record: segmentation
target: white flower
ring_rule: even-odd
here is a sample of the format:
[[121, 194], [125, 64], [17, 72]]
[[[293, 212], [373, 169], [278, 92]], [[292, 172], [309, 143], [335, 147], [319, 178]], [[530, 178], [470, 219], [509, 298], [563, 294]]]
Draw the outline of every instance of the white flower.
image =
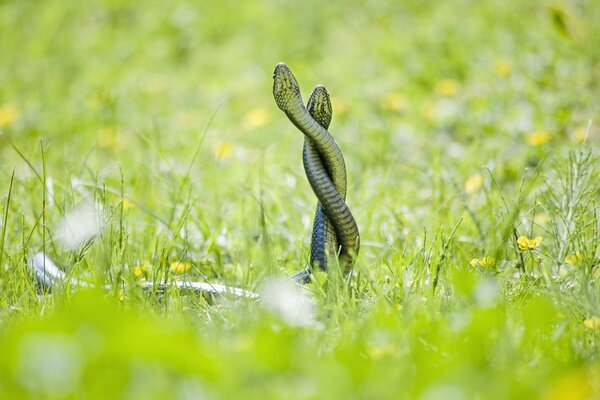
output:
[[70, 250], [75, 248], [91, 238], [101, 230], [103, 224], [99, 207], [91, 203], [84, 203], [68, 213], [61, 220], [57, 229], [57, 238], [64, 248]]
[[315, 306], [311, 297], [304, 291], [300, 287], [285, 279], [274, 279], [268, 281], [262, 286], [261, 293], [261, 297], [265, 308], [272, 313], [278, 316], [289, 325], [296, 326], [314, 326], [316, 322], [315, 319]]

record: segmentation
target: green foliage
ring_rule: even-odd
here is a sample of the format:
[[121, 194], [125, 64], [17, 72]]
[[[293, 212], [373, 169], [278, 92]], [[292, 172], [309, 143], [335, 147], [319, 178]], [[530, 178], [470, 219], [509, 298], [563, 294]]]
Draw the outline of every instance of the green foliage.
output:
[[[55, 1], [0, 1], [0, 355], [0, 398], [507, 398], [584, 399], [600, 397], [600, 273], [598, 119], [600, 108], [600, 3], [596, 1], [371, 1], [356, 6], [345, 2], [232, 1], [168, 2], [95, 1], [75, 2]], [[266, 287], [306, 266], [314, 199], [301, 166], [302, 137], [276, 107], [271, 94], [271, 71], [282, 60], [293, 69], [306, 96], [317, 82], [326, 85], [332, 95], [334, 117], [330, 129], [345, 154], [349, 180], [348, 202], [359, 224], [363, 246], [352, 277], [318, 274], [309, 286], [286, 300], [268, 295]], [[262, 292], [263, 300], [205, 298], [172, 289], [162, 293], [144, 292], [137, 283], [142, 280], [161, 282], [175, 278], [216, 281]], [[68, 285], [49, 294], [38, 289], [26, 266], [38, 251], [44, 251], [72, 276], [99, 285], [110, 284], [111, 291], [82, 290]], [[301, 318], [291, 315], [300, 306]]]

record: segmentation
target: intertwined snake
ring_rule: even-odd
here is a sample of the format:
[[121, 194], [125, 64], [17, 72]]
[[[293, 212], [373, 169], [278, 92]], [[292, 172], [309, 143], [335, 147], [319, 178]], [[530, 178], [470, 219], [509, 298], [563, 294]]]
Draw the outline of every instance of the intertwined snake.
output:
[[[319, 201], [316, 209], [311, 240], [310, 269], [301, 271], [293, 276], [292, 280], [302, 283], [309, 283], [311, 271], [317, 268], [327, 270], [336, 260], [346, 275], [350, 271], [359, 252], [359, 233], [357, 225], [345, 201], [347, 186], [346, 168], [342, 153], [335, 141], [328, 131], [332, 116], [332, 109], [329, 95], [322, 85], [315, 86], [306, 108], [303, 103], [299, 86], [290, 69], [282, 62], [276, 66], [274, 74], [273, 95], [278, 106], [304, 135], [303, 162], [305, 171], [310, 184]], [[57, 285], [67, 283], [73, 286], [89, 287], [89, 283], [73, 278], [69, 279], [44, 253], [39, 253], [30, 259], [29, 265], [35, 275], [40, 286], [50, 289]], [[169, 286], [175, 286], [181, 289], [208, 293], [214, 295], [228, 293], [240, 297], [257, 298], [256, 294], [239, 288], [218, 284], [174, 280], [167, 283], [144, 282], [142, 288], [163, 290]], [[111, 285], [106, 285], [105, 289], [111, 289]]]
[[315, 215], [313, 230], [310, 261], [313, 269], [318, 267], [326, 271], [333, 257], [337, 254], [339, 244], [339, 265], [346, 274], [350, 271], [358, 254], [360, 246], [358, 227], [345, 201], [347, 186], [347, 179], [344, 159], [340, 149], [328, 130], [332, 114], [329, 96], [324, 86], [316, 86], [305, 109], [299, 85], [288, 66], [282, 62], [275, 67], [274, 76], [273, 95], [278, 106], [287, 116], [290, 121], [305, 135], [303, 158], [305, 171], [310, 184], [319, 201]]

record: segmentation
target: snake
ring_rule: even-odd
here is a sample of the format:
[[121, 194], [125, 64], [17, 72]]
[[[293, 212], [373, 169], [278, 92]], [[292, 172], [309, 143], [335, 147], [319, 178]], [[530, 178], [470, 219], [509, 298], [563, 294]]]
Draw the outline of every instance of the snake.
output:
[[[314, 89], [305, 108], [303, 103], [299, 85], [286, 63], [278, 63], [274, 72], [273, 94], [277, 105], [304, 135], [303, 158], [304, 169], [310, 185], [318, 200], [315, 214], [311, 239], [310, 267], [300, 271], [291, 277], [292, 281], [302, 284], [310, 282], [312, 270], [320, 269], [327, 272], [333, 261], [337, 261], [345, 274], [349, 273], [358, 255], [360, 244], [359, 232], [357, 224], [345, 201], [347, 189], [347, 178], [344, 158], [340, 149], [328, 130], [332, 117], [332, 108], [329, 94], [324, 86], [318, 84]], [[75, 287], [93, 287], [88, 282], [74, 278], [70, 278], [42, 251], [30, 258], [28, 264], [40, 287], [50, 290], [58, 286], [68, 284]], [[214, 296], [226, 294], [253, 299], [259, 298], [256, 293], [236, 287], [216, 283], [173, 280], [165, 283], [141, 282], [142, 289], [163, 291], [172, 286], [182, 290], [204, 293]], [[112, 285], [103, 285], [104, 290], [112, 290]]]
[[[57, 287], [68, 285], [72, 287], [80, 287], [84, 288], [99, 287], [82, 280], [68, 277], [64, 271], [57, 267], [55, 263], [43, 252], [38, 252], [29, 260], [28, 265], [32, 271], [36, 278], [38, 286], [50, 291]], [[253, 299], [259, 298], [257, 294], [253, 292], [239, 288], [217, 283], [189, 281], [185, 280], [172, 280], [166, 283], [158, 283], [150, 281], [145, 281], [140, 283], [141, 288], [146, 291], [151, 290], [163, 292], [169, 287], [175, 287], [183, 291], [188, 291], [202, 293], [215, 297], [220, 295], [229, 294], [235, 297], [243, 297]], [[113, 286], [107, 284], [100, 287], [106, 290], [112, 290]]]
[[[310, 185], [319, 202], [315, 218], [311, 248], [311, 268], [315, 270], [315, 263], [322, 270], [328, 270], [330, 260], [319, 255], [328, 253], [328, 249], [335, 248], [339, 243], [339, 252], [338, 261], [341, 269], [347, 275], [352, 269], [360, 248], [360, 238], [358, 226], [345, 200], [347, 189], [347, 178], [344, 157], [333, 137], [328, 131], [328, 126], [331, 119], [331, 111], [327, 117], [327, 109], [331, 107], [328, 94], [324, 87], [318, 85], [314, 90], [307, 108], [303, 103], [300, 87], [290, 68], [284, 63], [278, 63], [273, 74], [273, 95], [276, 103], [293, 125], [298, 128], [305, 138], [303, 157], [305, 171]], [[333, 227], [336, 240], [330, 239], [331, 235], [327, 235], [329, 222]], [[324, 234], [315, 235], [315, 224]], [[321, 207], [327, 219], [325, 220], [319, 211]]]
[[[330, 262], [338, 253], [339, 245], [334, 227], [324, 211], [320, 202], [318, 202], [315, 213], [312, 233], [311, 238], [310, 257], [309, 262], [313, 269], [319, 268], [325, 270]], [[317, 85], [314, 89], [307, 103], [306, 107], [311, 116], [322, 126], [327, 130], [329, 126], [332, 118], [332, 109], [330, 97], [325, 87], [321, 85]], [[303, 163], [307, 176], [311, 177], [315, 174], [311, 171], [319, 171], [325, 168], [322, 164], [317, 148], [312, 140], [305, 135], [303, 149]], [[345, 193], [347, 188], [343, 185], [339, 188], [336, 186], [339, 192]], [[332, 175], [328, 170], [328, 175]]]

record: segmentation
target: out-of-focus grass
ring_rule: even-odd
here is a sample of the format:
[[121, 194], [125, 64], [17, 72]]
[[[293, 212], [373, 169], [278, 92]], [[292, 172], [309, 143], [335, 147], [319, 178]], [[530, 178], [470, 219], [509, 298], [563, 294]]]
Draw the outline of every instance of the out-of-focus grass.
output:
[[[0, 1], [0, 234], [0, 370], [0, 398], [71, 398], [75, 397], [180, 398], [594, 398], [600, 395], [599, 335], [598, 128], [600, 65], [600, 4], [596, 1], [479, 1], [419, 2], [373, 1], [359, 5], [310, 1], [302, 2], [105, 2]], [[277, 108], [271, 96], [271, 71], [282, 60], [291, 65], [306, 95], [316, 83], [326, 84], [332, 94], [334, 113], [331, 131], [345, 154], [349, 178], [348, 202], [359, 224], [363, 246], [349, 286], [309, 284], [316, 314], [300, 327], [260, 302], [226, 300], [210, 306], [204, 298], [171, 291], [164, 295], [141, 293], [135, 282], [182, 275], [185, 279], [218, 281], [257, 290], [274, 276], [287, 276], [306, 265], [314, 199], [301, 168], [302, 137]], [[26, 268], [27, 259], [42, 249], [74, 276], [114, 287], [110, 292], [79, 293], [75, 288], [40, 294]], [[65, 235], [65, 221], [90, 222], [104, 227], [93, 239], [72, 247]]]

